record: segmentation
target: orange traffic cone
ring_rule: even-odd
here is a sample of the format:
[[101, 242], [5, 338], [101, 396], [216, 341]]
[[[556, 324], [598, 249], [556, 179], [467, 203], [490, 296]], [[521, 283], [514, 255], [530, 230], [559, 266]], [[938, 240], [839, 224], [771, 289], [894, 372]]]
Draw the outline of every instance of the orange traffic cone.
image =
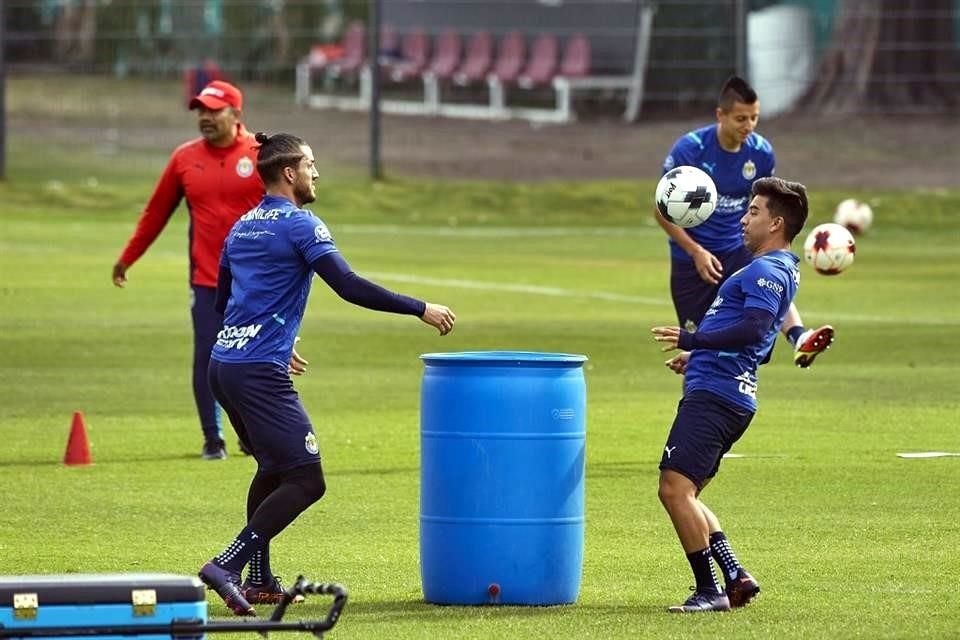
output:
[[90, 465], [92, 462], [85, 424], [82, 412], [76, 411], [73, 415], [72, 424], [64, 458], [64, 464], [69, 465]]

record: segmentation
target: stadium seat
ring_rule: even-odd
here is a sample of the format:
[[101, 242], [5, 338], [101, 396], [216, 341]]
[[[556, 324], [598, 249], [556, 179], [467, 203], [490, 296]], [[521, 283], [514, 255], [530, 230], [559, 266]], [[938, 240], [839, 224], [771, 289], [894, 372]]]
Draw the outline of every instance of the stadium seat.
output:
[[544, 34], [537, 37], [531, 48], [531, 54], [526, 66], [517, 79], [517, 85], [525, 89], [531, 89], [535, 87], [549, 85], [557, 71], [558, 45], [556, 37], [551, 34]]
[[461, 39], [458, 33], [452, 30], [443, 31], [437, 38], [432, 60], [425, 71], [440, 80], [447, 80], [451, 78], [460, 62], [462, 47]]
[[493, 55], [493, 41], [490, 33], [486, 31], [478, 31], [471, 38], [468, 44], [465, 57], [461, 65], [453, 75], [453, 79], [455, 83], [462, 86], [481, 81], [486, 77], [492, 63]]
[[364, 23], [355, 20], [347, 28], [342, 41], [342, 54], [340, 58], [332, 62], [327, 68], [330, 74], [335, 77], [357, 75], [366, 61], [366, 33]]
[[525, 65], [526, 45], [523, 35], [516, 31], [511, 31], [505, 35], [501, 41], [498, 51], [497, 58], [490, 76], [505, 85], [515, 83]]
[[217, 63], [212, 60], [206, 58], [200, 65], [188, 67], [184, 72], [185, 102], [188, 108], [194, 97], [199, 94], [204, 87], [210, 82], [216, 80], [227, 80]]
[[401, 44], [401, 39], [395, 28], [389, 24], [385, 24], [381, 26], [378, 47], [379, 56], [377, 61], [382, 65], [387, 66], [398, 62], [402, 59]]
[[318, 44], [312, 46], [308, 55], [305, 60], [306, 63], [311, 70], [318, 70], [326, 67], [342, 57], [343, 53], [343, 47], [339, 44]]
[[591, 46], [589, 40], [581, 34], [574, 34], [567, 42], [564, 50], [563, 55], [557, 75], [570, 78], [577, 77], [584, 77], [590, 74], [591, 60]]
[[403, 35], [400, 45], [400, 54], [399, 59], [387, 64], [385, 68], [389, 79], [395, 82], [404, 82], [419, 76], [426, 67], [429, 61], [429, 54], [430, 40], [424, 29], [416, 29]]

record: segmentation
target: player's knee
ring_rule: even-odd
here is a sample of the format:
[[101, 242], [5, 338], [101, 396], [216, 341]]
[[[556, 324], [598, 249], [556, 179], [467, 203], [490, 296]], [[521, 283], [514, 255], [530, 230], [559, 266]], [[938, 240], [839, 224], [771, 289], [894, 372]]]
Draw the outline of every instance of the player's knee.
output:
[[666, 485], [662, 477], [661, 477], [658, 488], [658, 497], [662, 505], [667, 506], [676, 498], [671, 491], [670, 487]]
[[305, 486], [305, 492], [308, 498], [313, 502], [319, 501], [324, 495], [326, 491], [326, 486], [325, 481], [322, 475], [318, 475]]
[[302, 492], [305, 499], [311, 504], [321, 499], [326, 491], [326, 486], [324, 476], [321, 465], [318, 463], [292, 469], [288, 474], [288, 480], [295, 482]]
[[696, 493], [696, 487], [691, 481], [681, 474], [670, 470], [661, 471], [658, 488], [658, 496], [662, 504], [668, 508], [679, 501], [688, 500]]

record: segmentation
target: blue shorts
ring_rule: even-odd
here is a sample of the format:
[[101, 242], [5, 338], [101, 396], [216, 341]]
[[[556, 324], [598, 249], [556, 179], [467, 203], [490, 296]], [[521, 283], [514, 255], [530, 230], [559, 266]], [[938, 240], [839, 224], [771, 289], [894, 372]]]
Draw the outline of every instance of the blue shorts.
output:
[[734, 273], [748, 264], [753, 260], [753, 255], [744, 245], [738, 249], [726, 254], [717, 255], [723, 266], [721, 282], [714, 286], [701, 279], [692, 260], [681, 260], [674, 257], [671, 261], [671, 271], [670, 282], [671, 294], [680, 327], [692, 332], [699, 325], [716, 296], [723, 281]]
[[722, 457], [743, 434], [749, 425], [754, 414], [732, 406], [718, 396], [706, 391], [694, 391], [684, 395], [679, 403], [677, 413], [669, 434], [659, 466], [661, 470], [673, 470], [687, 477], [700, 488], [717, 473]]
[[258, 463], [260, 471], [267, 473], [282, 472], [296, 467], [319, 462], [320, 458], [316, 435], [286, 369], [272, 363], [223, 363], [211, 358], [208, 373], [210, 388], [228, 416], [239, 438], [251, 451]]

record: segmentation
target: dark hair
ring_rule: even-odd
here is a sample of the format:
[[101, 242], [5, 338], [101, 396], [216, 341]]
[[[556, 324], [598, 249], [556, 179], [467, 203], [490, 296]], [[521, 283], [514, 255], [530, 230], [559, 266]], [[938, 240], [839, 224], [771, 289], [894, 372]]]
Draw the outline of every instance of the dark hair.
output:
[[269, 136], [259, 131], [254, 137], [260, 145], [257, 158], [257, 169], [264, 183], [269, 184], [277, 182], [284, 168], [297, 165], [304, 156], [300, 147], [306, 144], [304, 140], [292, 134], [280, 133]]
[[757, 180], [753, 183], [751, 192], [753, 196], [765, 196], [768, 200], [767, 207], [771, 213], [783, 218], [785, 222], [785, 238], [789, 243], [802, 230], [808, 215], [808, 202], [806, 188], [802, 183], [788, 181], [778, 177], [765, 177]]
[[734, 75], [728, 78], [721, 89], [718, 100], [718, 107], [724, 111], [730, 111], [733, 107], [735, 102], [751, 105], [757, 101], [758, 97], [756, 92], [747, 81], [738, 76]]

